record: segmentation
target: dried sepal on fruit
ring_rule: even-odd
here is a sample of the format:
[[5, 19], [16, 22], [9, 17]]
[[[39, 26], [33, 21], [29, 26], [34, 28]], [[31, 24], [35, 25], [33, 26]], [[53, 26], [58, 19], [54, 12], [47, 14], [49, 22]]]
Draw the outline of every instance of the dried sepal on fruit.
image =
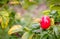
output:
[[54, 18], [50, 18], [51, 20], [51, 25], [54, 25]]

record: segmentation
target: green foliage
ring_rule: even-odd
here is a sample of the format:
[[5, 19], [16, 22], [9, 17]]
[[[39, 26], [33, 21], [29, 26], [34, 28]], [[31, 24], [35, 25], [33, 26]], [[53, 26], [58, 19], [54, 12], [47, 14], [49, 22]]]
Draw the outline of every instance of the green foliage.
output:
[[2, 6], [8, 3], [10, 1], [8, 0], [0, 0], [0, 6]]
[[[31, 17], [31, 13], [28, 13], [24, 15], [24, 17], [21, 16], [21, 18], [19, 17], [19, 19], [17, 19], [18, 16], [16, 16], [16, 12], [14, 11], [14, 9], [11, 9], [11, 7], [9, 7], [8, 2], [10, 3], [10, 0], [0, 0], [0, 6], [1, 6], [1, 10], [0, 10], [0, 20], [1, 22], [0, 22], [0, 39], [60, 39], [60, 25], [53, 25], [53, 26], [50, 25], [50, 27], [48, 29], [44, 30], [40, 26], [39, 22], [34, 22], [34, 19]], [[43, 11], [44, 15], [47, 15], [55, 19], [54, 20], [55, 22], [60, 22], [60, 5], [59, 4], [60, 4], [60, 0], [46, 0], [47, 5], [49, 5], [49, 10]], [[33, 6], [33, 5], [38, 5], [43, 2], [42, 0], [12, 0], [12, 6], [14, 6], [14, 5], [19, 5], [20, 4], [20, 6], [23, 6], [20, 8], [27, 9], [28, 10], [28, 8], [30, 8], [31, 6]], [[19, 2], [19, 4], [16, 4], [17, 2]], [[21, 26], [18, 26], [18, 25], [21, 25]], [[3, 19], [1, 20], [1, 18]], [[14, 3], [14, 2], [16, 2]], [[14, 25], [16, 25], [14, 26]], [[8, 33], [8, 32], [10, 32]], [[37, 19], [37, 18], [36, 19]], [[10, 34], [9, 34], [10, 33]]]
[[46, 0], [47, 5], [50, 5], [48, 6], [58, 4], [59, 5], [60, 4], [60, 0]]

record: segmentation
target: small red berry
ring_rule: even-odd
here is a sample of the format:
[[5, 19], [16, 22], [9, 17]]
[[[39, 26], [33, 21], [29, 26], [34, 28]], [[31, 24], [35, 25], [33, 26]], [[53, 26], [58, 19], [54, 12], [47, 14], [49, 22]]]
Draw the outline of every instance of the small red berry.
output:
[[43, 16], [40, 23], [41, 24], [41, 28], [44, 29], [45, 29], [49, 28], [50, 24], [50, 17], [48, 16]]

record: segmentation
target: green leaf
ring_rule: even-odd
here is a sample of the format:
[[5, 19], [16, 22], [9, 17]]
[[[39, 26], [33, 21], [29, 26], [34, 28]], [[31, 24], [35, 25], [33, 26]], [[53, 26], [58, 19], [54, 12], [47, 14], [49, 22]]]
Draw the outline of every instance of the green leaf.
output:
[[52, 10], [60, 11], [60, 5], [56, 4], [58, 5], [54, 5], [49, 8]]
[[46, 10], [42, 12], [44, 15], [49, 15], [51, 10]]
[[40, 36], [41, 35], [40, 39], [47, 39], [48, 35], [48, 34], [45, 30], [44, 32], [41, 32]]
[[25, 32], [22, 37], [22, 39], [32, 39], [32, 38], [34, 34], [34, 33], [29, 32]]
[[35, 29], [39, 28], [38, 29], [40, 28], [40, 24], [36, 23], [35, 23], [33, 24], [32, 24], [31, 28]]
[[53, 28], [53, 30], [57, 37], [59, 34], [58, 29], [55, 25]]
[[9, 22], [9, 18], [7, 17], [3, 17], [1, 25], [3, 30], [4, 29], [7, 28]]
[[2, 24], [1, 22], [2, 29], [4, 29], [8, 26], [9, 20], [9, 12], [5, 11], [7, 10], [2, 10], [1, 12], [0, 10], [0, 15], [2, 18]]
[[60, 0], [46, 0], [47, 5], [56, 4], [60, 4]]
[[14, 26], [15, 18], [15, 14], [16, 14], [14, 10], [11, 11], [10, 9], [9, 21], [9, 26], [10, 28], [13, 24]]
[[8, 3], [10, 1], [8, 0], [0, 0], [0, 6], [1, 6]]

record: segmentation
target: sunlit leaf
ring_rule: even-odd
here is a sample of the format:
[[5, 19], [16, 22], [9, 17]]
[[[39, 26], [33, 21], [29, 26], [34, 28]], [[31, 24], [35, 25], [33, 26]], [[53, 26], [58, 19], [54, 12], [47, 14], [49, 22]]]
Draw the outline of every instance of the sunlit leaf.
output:
[[51, 10], [46, 10], [42, 12], [44, 15], [49, 15]]
[[9, 12], [8, 12], [5, 10], [1, 11], [0, 10], [0, 14], [2, 18], [2, 22], [1, 23], [2, 29], [6, 28], [8, 26], [9, 20]]
[[52, 10], [60, 11], [60, 5], [56, 4], [58, 5], [54, 5], [49, 8]]
[[23, 27], [20, 25], [15, 25], [13, 26], [9, 29], [8, 34], [10, 35], [17, 32], [22, 31], [23, 31]]
[[2, 20], [1, 27], [2, 25], [2, 29], [4, 29], [8, 26], [9, 20], [9, 18], [4, 17]]
[[55, 4], [60, 4], [60, 0], [46, 0], [46, 2], [48, 5]]

